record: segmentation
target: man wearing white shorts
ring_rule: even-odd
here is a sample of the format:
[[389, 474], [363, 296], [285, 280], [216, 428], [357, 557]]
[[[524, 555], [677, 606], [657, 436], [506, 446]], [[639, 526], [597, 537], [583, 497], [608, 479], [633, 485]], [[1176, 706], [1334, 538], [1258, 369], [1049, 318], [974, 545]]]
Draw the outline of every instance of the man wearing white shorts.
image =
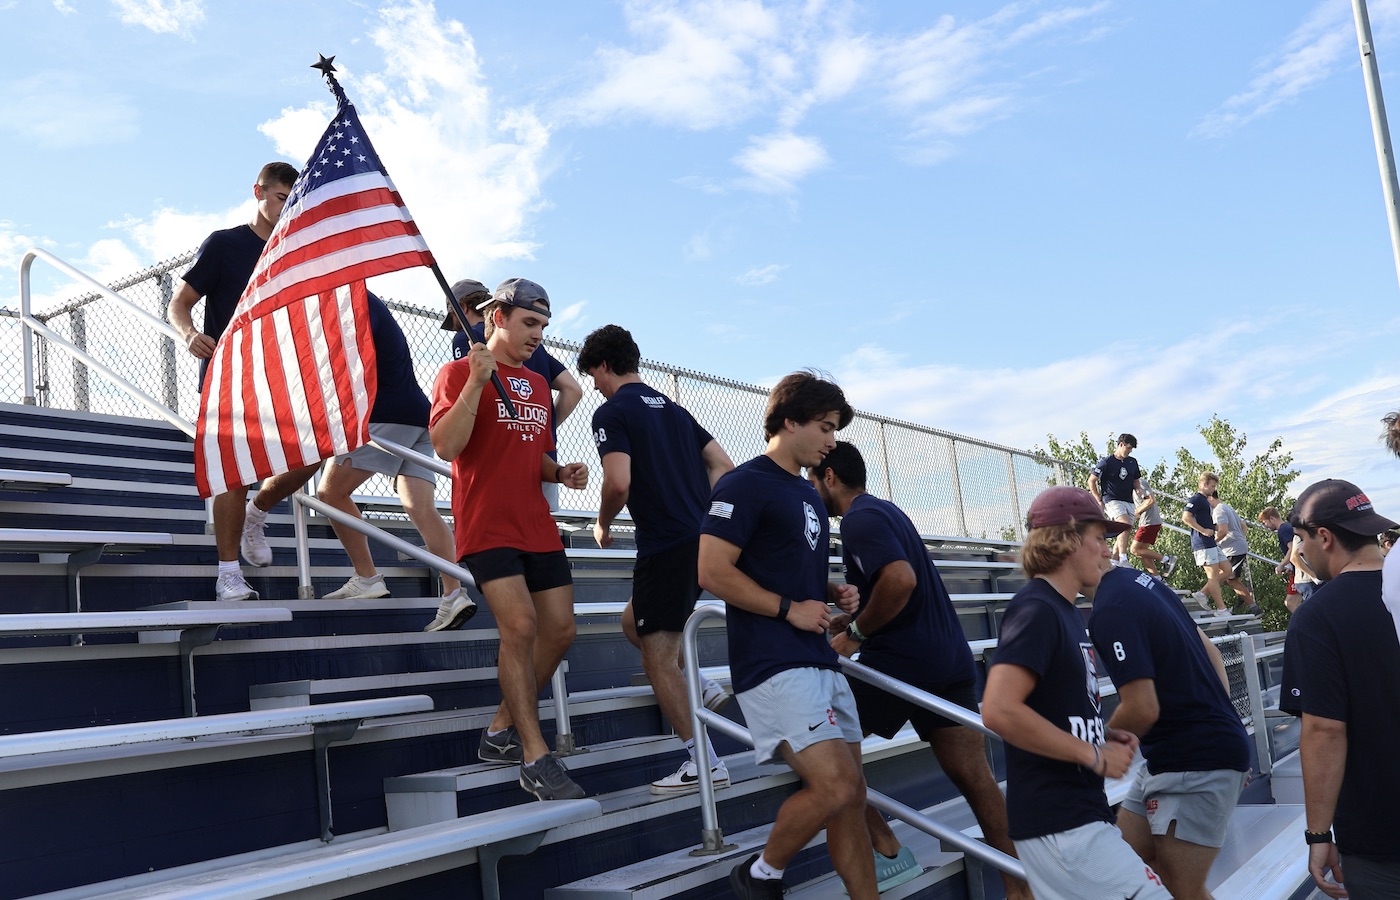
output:
[[[1130, 525], [1135, 511], [1134, 492], [1144, 492], [1141, 482], [1141, 468], [1131, 453], [1137, 446], [1137, 440], [1133, 434], [1121, 433], [1118, 438], [1113, 454], [1103, 457], [1092, 470], [1088, 483], [1090, 491], [1101, 504], [1108, 519]], [[1129, 535], [1125, 529], [1115, 540], [1112, 557], [1114, 565], [1128, 565], [1127, 551]]]
[[829, 517], [816, 489], [801, 475], [803, 468], [819, 464], [835, 445], [835, 432], [849, 423], [855, 414], [838, 386], [804, 371], [784, 377], [771, 391], [764, 417], [765, 452], [721, 477], [715, 486], [701, 531], [698, 570], [700, 585], [726, 602], [728, 653], [733, 684], [760, 762], [784, 761], [800, 776], [803, 786], [783, 803], [763, 850], [737, 865], [730, 873], [729, 886], [743, 900], [783, 896], [782, 874], [794, 856], [825, 828], [829, 857], [853, 900], [875, 900], [877, 893], [872, 845], [865, 821], [865, 783], [861, 766], [861, 727], [855, 702], [826, 634], [831, 620], [828, 599], [853, 612], [858, 600], [854, 587], [828, 584]]
[[1198, 481], [1198, 491], [1189, 498], [1182, 513], [1182, 521], [1192, 531], [1191, 540], [1195, 563], [1205, 571], [1207, 580], [1202, 590], [1212, 605], [1208, 606], [1202, 601], [1203, 608], [1214, 611], [1215, 616], [1227, 616], [1230, 611], [1225, 605], [1222, 594], [1221, 585], [1229, 578], [1230, 570], [1228, 560], [1217, 544], [1215, 527], [1208, 495], [1217, 489], [1219, 479], [1212, 471], [1201, 472]]
[[1129, 731], [1104, 727], [1093, 649], [1074, 598], [1094, 588], [1111, 568], [1107, 537], [1126, 531], [1127, 523], [1106, 520], [1095, 497], [1079, 487], [1059, 486], [1045, 490], [1031, 503], [1020, 561], [1029, 579], [1008, 606], [983, 696], [983, 721], [1006, 740], [1007, 808], [1010, 834], [1036, 900], [1157, 900], [1171, 897], [1154, 871], [1133, 850], [1115, 827], [1104, 789], [1104, 779], [1123, 777], [1131, 764], [1139, 739]]
[[1249, 738], [1231, 703], [1224, 664], [1217, 649], [1191, 619], [1173, 591], [1149, 575], [1119, 569], [1108, 572], [1096, 587], [1085, 591], [1095, 604], [1088, 628], [1101, 664], [1118, 689], [1119, 703], [1107, 726], [1137, 734], [1146, 761], [1118, 815], [1119, 830], [1137, 853], [1162, 876], [1163, 882], [1177, 900], [1210, 900], [1205, 879], [1222, 844], [1250, 763]]
[[[428, 550], [444, 560], [456, 560], [452, 533], [437, 510], [434, 492], [435, 473], [422, 465], [367, 444], [332, 461], [318, 487], [318, 498], [342, 511], [359, 518], [360, 512], [350, 496], [374, 474], [389, 476], [409, 518], [420, 533]], [[435, 458], [427, 427], [430, 404], [416, 379], [406, 338], [387, 306], [372, 293], [368, 298], [369, 322], [376, 353], [376, 394], [370, 413], [370, 438], [384, 438], [430, 458]], [[366, 536], [351, 527], [332, 520], [332, 525], [356, 573], [340, 588], [325, 595], [325, 599], [373, 599], [390, 595], [382, 576], [377, 572]], [[456, 578], [443, 574], [439, 617], [426, 630], [463, 624], [477, 608]]]

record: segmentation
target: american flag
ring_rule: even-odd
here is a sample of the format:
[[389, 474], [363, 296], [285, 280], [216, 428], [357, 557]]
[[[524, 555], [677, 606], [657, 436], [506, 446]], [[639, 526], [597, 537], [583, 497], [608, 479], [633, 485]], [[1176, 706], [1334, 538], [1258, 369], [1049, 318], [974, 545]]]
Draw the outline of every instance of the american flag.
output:
[[368, 323], [365, 278], [433, 262], [433, 257], [374, 150], [352, 105], [338, 89], [339, 108], [292, 190], [228, 326], [217, 345], [203, 387], [195, 448], [195, 475], [200, 497], [207, 497], [353, 450], [368, 440], [368, 414], [374, 400], [375, 355]]

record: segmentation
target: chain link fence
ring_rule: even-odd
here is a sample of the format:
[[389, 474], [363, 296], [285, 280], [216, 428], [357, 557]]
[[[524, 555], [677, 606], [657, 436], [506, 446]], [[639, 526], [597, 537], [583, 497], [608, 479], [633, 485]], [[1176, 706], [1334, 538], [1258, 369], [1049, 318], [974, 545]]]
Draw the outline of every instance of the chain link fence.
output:
[[[1050, 484], [1071, 483], [1071, 467], [1047, 458], [867, 412], [860, 412], [840, 437], [860, 447], [869, 467], [869, 490], [897, 502], [926, 534], [1019, 540], [1024, 537], [1024, 511], [1033, 497]], [[197, 361], [171, 339], [142, 327], [123, 310], [89, 292], [35, 316], [190, 421], [198, 414]], [[643, 380], [687, 408], [738, 463], [763, 451], [762, 416], [768, 391], [760, 387], [644, 360], [639, 370]], [[35, 341], [36, 403], [41, 406], [142, 418], [154, 417], [144, 405], [71, 356], [40, 337]], [[578, 343], [548, 338], [545, 346], [586, 385], [583, 400], [558, 430], [559, 460], [588, 462], [594, 475], [586, 491], [561, 490], [560, 504], [564, 509], [597, 510], [601, 483], [590, 427], [593, 412], [604, 399], [575, 371]], [[382, 298], [395, 313], [410, 345], [419, 382], [428, 391], [440, 367], [451, 359], [451, 334], [440, 330], [441, 303], [430, 309]], [[194, 260], [192, 251], [117, 282], [111, 287], [161, 319], [180, 277]], [[0, 309], [0, 402], [22, 402], [22, 348], [17, 311]], [[394, 493], [388, 479], [379, 476], [365, 484], [362, 494], [387, 497]], [[437, 487], [440, 500], [451, 492], [444, 480]], [[194, 322], [202, 323], [202, 302], [193, 310]]]

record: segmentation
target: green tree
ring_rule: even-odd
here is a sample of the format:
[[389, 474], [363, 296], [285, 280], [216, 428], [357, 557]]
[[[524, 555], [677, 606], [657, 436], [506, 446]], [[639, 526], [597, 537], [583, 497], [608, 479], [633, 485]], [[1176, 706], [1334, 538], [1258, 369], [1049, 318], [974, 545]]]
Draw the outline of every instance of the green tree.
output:
[[[1293, 456], [1283, 450], [1281, 438], [1273, 438], [1265, 451], [1250, 458], [1246, 457], [1247, 436], [1221, 417], [1213, 416], [1199, 431], [1214, 458], [1198, 459], [1185, 448], [1178, 449], [1171, 460], [1160, 460], [1149, 467], [1143, 459], [1144, 478], [1155, 492], [1164, 523], [1180, 527], [1184, 500], [1196, 491], [1200, 472], [1212, 470], [1220, 477], [1219, 497], [1237, 511], [1246, 523], [1255, 523], [1258, 512], [1268, 505], [1287, 510], [1289, 488], [1301, 473], [1292, 467]], [[1114, 449], [1116, 435], [1109, 434], [1101, 451], [1095, 448], [1087, 433], [1081, 432], [1077, 441], [1061, 441], [1049, 434], [1048, 449], [1034, 448], [1039, 453], [1066, 462], [1073, 470], [1073, 483], [1086, 487], [1090, 468]], [[1273, 631], [1286, 627], [1288, 614], [1283, 604], [1287, 579], [1275, 574], [1272, 565], [1251, 559], [1249, 568], [1256, 600], [1264, 610], [1264, 626]], [[1172, 587], [1189, 591], [1199, 590], [1206, 580], [1201, 570], [1193, 565], [1188, 535], [1164, 528], [1156, 546], [1160, 551], [1177, 557], [1182, 561], [1168, 582]], [[1280, 555], [1274, 534], [1260, 526], [1246, 528], [1250, 551], [1270, 560]], [[1229, 588], [1225, 588], [1227, 599], [1233, 598]]]

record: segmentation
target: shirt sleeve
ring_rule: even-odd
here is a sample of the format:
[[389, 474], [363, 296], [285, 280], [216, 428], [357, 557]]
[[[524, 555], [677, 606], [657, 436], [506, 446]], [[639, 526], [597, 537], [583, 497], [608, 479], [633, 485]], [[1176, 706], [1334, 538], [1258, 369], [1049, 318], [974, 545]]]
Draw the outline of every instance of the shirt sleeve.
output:
[[219, 254], [216, 248], [218, 233], [210, 233], [199, 247], [194, 262], [182, 276], [182, 280], [202, 296], [207, 296], [217, 288], [219, 271], [216, 261]]
[[[1151, 650], [1149, 623], [1146, 617], [1136, 610], [1129, 612], [1121, 603], [1095, 610], [1089, 622], [1090, 635], [1104, 671], [1118, 687], [1141, 678], [1155, 678], [1155, 667]], [[1155, 602], [1151, 597], [1130, 598], [1128, 602], [1139, 604]]]
[[898, 559], [904, 559], [898, 540], [884, 518], [868, 510], [858, 510], [843, 517], [841, 524], [841, 538], [844, 549], [848, 551], [855, 563], [860, 574], [869, 582], [873, 584], [876, 574], [885, 566]]
[[470, 373], [470, 364], [468, 360], [460, 360], [446, 364], [439, 370], [432, 387], [429, 423], [430, 429], [443, 416], [458, 399]]
[[631, 454], [630, 441], [625, 419], [615, 411], [610, 403], [597, 408], [592, 418], [592, 426], [595, 445], [600, 458], [614, 452]]
[[712, 492], [708, 509], [701, 528], [702, 534], [711, 534], [739, 547], [747, 545], [762, 515], [763, 503], [753, 489], [745, 490], [746, 480], [738, 470], [727, 473], [721, 478]]
[[1102, 478], [1104, 468], [1110, 458], [1106, 457], [1098, 461], [1091, 470], [1092, 475]]
[[1043, 602], [1027, 601], [1010, 607], [1000, 629], [1000, 637], [993, 661], [993, 666], [1005, 663], [1021, 666], [1041, 677], [1047, 671], [1054, 654], [1055, 644], [1060, 634], [1060, 627], [1051, 610]]

